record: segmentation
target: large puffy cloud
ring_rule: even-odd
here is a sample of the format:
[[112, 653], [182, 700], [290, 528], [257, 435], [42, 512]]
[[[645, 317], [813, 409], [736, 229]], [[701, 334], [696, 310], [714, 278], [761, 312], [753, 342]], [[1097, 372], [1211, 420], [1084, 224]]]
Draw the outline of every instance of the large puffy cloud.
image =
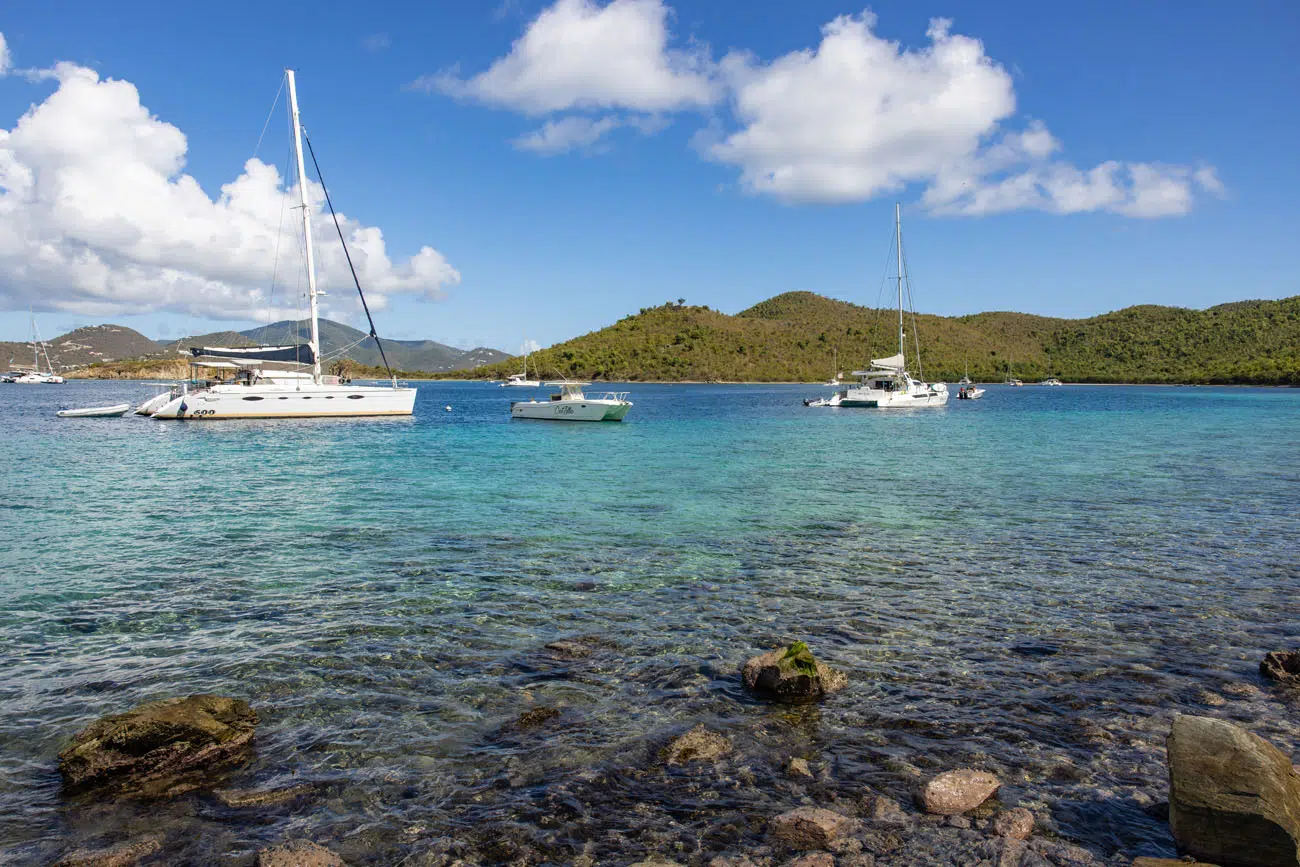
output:
[[719, 96], [705, 50], [685, 51], [668, 48], [668, 8], [659, 0], [614, 0], [604, 7], [590, 0], [558, 0], [533, 21], [507, 54], [493, 63], [489, 69], [464, 81], [450, 72], [422, 78], [413, 83], [416, 87], [479, 100], [533, 114], [579, 109], [624, 109], [652, 112], [711, 105]]
[[[602, 7], [592, 0], [558, 0], [535, 19], [509, 53], [467, 81], [448, 73], [419, 80], [417, 86], [512, 109], [531, 116], [578, 111], [709, 112], [714, 116], [695, 142], [706, 158], [738, 168], [743, 189], [793, 202], [856, 202], [920, 186], [924, 203], [935, 213], [972, 216], [1019, 209], [1037, 209], [1055, 213], [1103, 210], [1137, 218], [1187, 214], [1199, 193], [1224, 194], [1213, 168], [1110, 160], [1082, 169], [1063, 159], [1061, 145], [1040, 121], [1009, 129], [1017, 104], [1011, 75], [986, 53], [980, 40], [953, 32], [951, 21], [935, 19], [927, 30], [928, 44], [911, 50], [876, 34], [873, 14], [840, 16], [824, 26], [820, 44], [766, 62], [737, 50], [715, 65], [704, 48], [686, 51], [672, 49], [666, 24], [672, 13], [660, 0], [615, 0]], [[515, 147], [546, 155], [591, 147], [615, 128], [638, 125], [634, 116], [607, 115], [596, 117], [574, 114], [548, 119], [542, 127], [515, 140]], [[729, 112], [717, 112], [723, 96]]]
[[1010, 74], [987, 58], [979, 41], [950, 33], [947, 22], [935, 21], [928, 32], [931, 44], [921, 51], [908, 51], [873, 34], [874, 15], [839, 17], [826, 26], [818, 49], [794, 51], [764, 66], [746, 55], [729, 55], [722, 63], [734, 91], [734, 113], [743, 126], [708, 150], [713, 159], [740, 166], [746, 188], [792, 200], [854, 201], [899, 189], [904, 183], [929, 178], [937, 168], [967, 156], [1016, 106]]
[[[288, 190], [277, 168], [252, 158], [214, 200], [184, 170], [187, 141], [181, 130], [149, 114], [130, 81], [102, 80], [94, 71], [65, 62], [50, 71], [59, 84], [55, 92], [22, 116], [12, 130], [0, 129], [0, 298], [8, 307], [32, 304], [93, 316], [165, 310], [226, 320], [297, 313], [302, 256], [289, 254], [298, 248], [295, 188]], [[381, 231], [340, 215], [355, 265], [373, 307], [384, 307], [388, 294], [419, 293], [435, 297], [460, 277], [440, 253], [428, 246], [404, 261], [391, 260]], [[328, 214], [321, 214], [323, 192], [310, 182], [321, 287], [335, 289], [330, 300], [344, 316], [352, 310], [351, 278]], [[269, 288], [278, 257], [279, 288], [273, 295]]]
[[1038, 209], [1058, 213], [1104, 210], [1138, 218], [1187, 214], [1197, 190], [1223, 192], [1212, 169], [1111, 161], [1083, 170], [1059, 158], [1060, 144], [1040, 121], [1017, 132], [1002, 129], [1017, 107], [1011, 77], [974, 38], [953, 33], [949, 20], [932, 20], [926, 46], [911, 51], [874, 33], [875, 16], [866, 14], [840, 17], [825, 26], [819, 47], [792, 52], [766, 65], [740, 53], [722, 60], [739, 129], [704, 146], [710, 158], [739, 167], [744, 188], [790, 201], [851, 202], [896, 192], [913, 183], [924, 184], [923, 202], [939, 214], [977, 215], [1020, 209]]

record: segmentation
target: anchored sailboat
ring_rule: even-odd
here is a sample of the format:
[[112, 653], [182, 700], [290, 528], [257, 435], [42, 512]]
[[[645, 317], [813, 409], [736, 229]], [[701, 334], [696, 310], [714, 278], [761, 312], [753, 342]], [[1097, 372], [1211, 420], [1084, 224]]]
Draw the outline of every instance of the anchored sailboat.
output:
[[[155, 419], [196, 419], [340, 417], [412, 415], [416, 389], [399, 386], [387, 362], [354, 268], [353, 277], [370, 325], [370, 337], [374, 338], [391, 379], [391, 386], [356, 386], [344, 382], [337, 376], [322, 376], [318, 310], [318, 291], [303, 147], [303, 133], [300, 120], [294, 70], [286, 70], [302, 225], [310, 316], [310, 336], [308, 344], [243, 348], [221, 347], [192, 347], [191, 367], [197, 381], [199, 370], [231, 377], [190, 390], [187, 385], [151, 413]], [[322, 178], [321, 185], [350, 268], [353, 264]]]
[[[852, 372], [858, 381], [820, 405], [848, 407], [890, 408], [943, 406], [950, 396], [944, 383], [927, 383], [913, 377], [907, 369], [904, 323], [904, 274], [901, 226], [901, 206], [896, 205], [897, 297], [898, 323], [898, 354], [886, 358], [872, 359], [872, 369]], [[917, 356], [918, 374], [920, 360]]]
[[[65, 384], [65, 379], [55, 373], [45, 343], [41, 340], [34, 315], [29, 309], [31, 323], [33, 354], [33, 364], [31, 370], [6, 375], [6, 381], [18, 384]], [[41, 371], [40, 358], [44, 354], [46, 371]]]

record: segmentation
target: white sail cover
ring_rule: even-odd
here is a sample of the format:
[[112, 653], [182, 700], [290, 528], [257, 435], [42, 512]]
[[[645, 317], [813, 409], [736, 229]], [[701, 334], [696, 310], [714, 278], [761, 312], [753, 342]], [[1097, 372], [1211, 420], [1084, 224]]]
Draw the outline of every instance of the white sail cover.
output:
[[872, 359], [872, 365], [875, 367], [885, 369], [900, 370], [904, 368], [904, 357], [901, 353], [890, 357], [879, 359]]

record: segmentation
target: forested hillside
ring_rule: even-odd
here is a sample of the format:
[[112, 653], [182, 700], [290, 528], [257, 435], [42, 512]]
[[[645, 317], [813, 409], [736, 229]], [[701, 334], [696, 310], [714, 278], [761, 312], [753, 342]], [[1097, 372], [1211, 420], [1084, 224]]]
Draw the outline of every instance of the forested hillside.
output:
[[[1135, 307], [1083, 320], [1065, 320], [1008, 312], [992, 312], [960, 317], [908, 316], [906, 322], [908, 360], [915, 358], [915, 335], [919, 330], [923, 373], [930, 379], [954, 382], [968, 369], [973, 380], [1002, 381], [1010, 365], [1013, 374], [1029, 382], [1052, 374], [1073, 382], [1174, 382], [1300, 384], [1300, 296], [1279, 300], [1238, 302], [1201, 311], [1151, 306]], [[537, 352], [529, 359], [542, 377], [622, 381], [820, 381], [830, 377], [836, 357], [839, 370], [847, 374], [897, 350], [897, 312], [869, 309], [803, 291], [776, 296], [733, 316], [678, 302], [647, 308], [608, 327]], [[522, 360], [517, 358], [449, 375], [497, 379], [521, 370]]]

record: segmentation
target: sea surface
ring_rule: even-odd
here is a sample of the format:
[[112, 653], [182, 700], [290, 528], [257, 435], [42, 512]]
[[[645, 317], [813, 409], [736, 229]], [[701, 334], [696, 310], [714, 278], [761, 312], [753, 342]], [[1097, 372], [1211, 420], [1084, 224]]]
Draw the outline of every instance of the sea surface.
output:
[[[1295, 757], [1300, 749], [1300, 700], [1258, 677], [1263, 653], [1300, 644], [1300, 390], [1200, 387], [990, 387], [984, 400], [898, 413], [803, 408], [817, 386], [628, 385], [635, 407], [622, 425], [510, 421], [507, 402], [523, 391], [478, 383], [421, 383], [414, 419], [193, 422], [55, 419], [56, 408], [140, 401], [154, 392], [145, 384], [74, 382], [63, 386], [0, 385], [0, 863], [48, 863], [69, 848], [161, 832], [178, 863], [249, 863], [257, 848], [293, 835], [315, 838], [356, 864], [394, 864], [443, 836], [471, 842], [487, 860], [530, 856], [561, 864], [582, 851], [603, 862], [659, 850], [691, 864], [759, 842], [767, 818], [806, 801], [850, 805], [872, 790], [908, 803], [919, 779], [955, 766], [989, 768], [1006, 781], [1000, 799], [1035, 809], [1043, 827], [1102, 856], [1174, 853], [1161, 805], [1168, 797], [1163, 741], [1174, 712], [1214, 715], [1246, 725]], [[145, 701], [201, 691], [247, 697], [261, 716], [254, 755], [217, 781], [231, 788], [313, 784], [310, 795], [280, 806], [230, 809], [203, 791], [168, 802], [107, 804], [61, 796], [55, 756], [87, 722]], [[778, 708], [747, 697], [737, 675], [746, 658], [796, 638], [850, 676], [851, 687], [817, 706]], [[658, 751], [697, 722], [728, 735], [736, 751], [718, 764], [665, 768]], [[567, 661], [543, 649], [549, 641], [591, 635], [602, 640], [591, 658]], [[532, 730], [511, 725], [522, 712], [545, 706], [562, 712]], [[817, 779], [796, 781], [783, 770], [792, 755], [809, 758]]]

